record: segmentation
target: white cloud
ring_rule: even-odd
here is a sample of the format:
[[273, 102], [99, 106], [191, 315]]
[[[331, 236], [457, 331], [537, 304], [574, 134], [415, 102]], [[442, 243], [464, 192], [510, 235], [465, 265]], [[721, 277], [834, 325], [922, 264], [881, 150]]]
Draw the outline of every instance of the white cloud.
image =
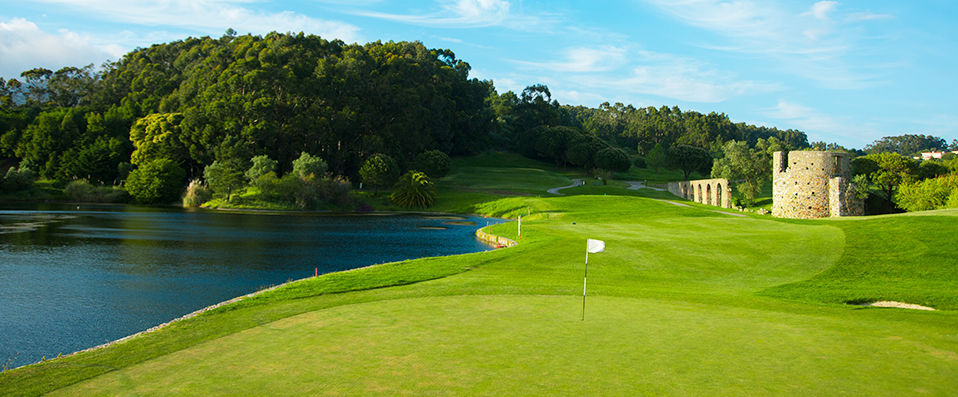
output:
[[522, 30], [541, 28], [547, 21], [542, 17], [530, 17], [516, 14], [511, 11], [512, 5], [509, 1], [503, 0], [439, 0], [437, 11], [419, 14], [395, 14], [361, 10], [351, 12], [357, 15], [417, 25], [434, 27], [451, 28], [470, 28], [496, 26], [502, 26]]
[[626, 50], [623, 48], [610, 46], [599, 48], [570, 48], [565, 51], [565, 59], [559, 61], [545, 62], [514, 61], [515, 63], [554, 72], [564, 72], [585, 73], [607, 71], [620, 67], [625, 61]]
[[567, 96], [555, 95], [562, 100], [594, 99], [594, 95], [583, 94], [597, 91], [606, 92], [611, 96], [653, 95], [688, 102], [711, 103], [721, 102], [734, 97], [780, 90], [779, 84], [738, 80], [727, 74], [722, 73], [695, 59], [648, 51], [637, 51], [615, 46], [606, 46], [598, 48], [571, 48], [566, 50], [563, 58], [555, 61], [539, 62], [512, 61], [516, 64], [541, 76], [549, 76], [554, 82], [556, 92], [567, 92]]
[[74, 7], [77, 11], [114, 21], [152, 26], [173, 27], [196, 30], [208, 34], [218, 34], [230, 27], [240, 32], [249, 32], [259, 34], [272, 31], [287, 32], [302, 32], [316, 34], [329, 39], [336, 38], [349, 42], [360, 41], [359, 28], [348, 23], [318, 19], [288, 11], [275, 12], [271, 13], [252, 10], [244, 7], [251, 0], [172, 0], [162, 1], [130, 0], [119, 2], [108, 0], [38, 0], [47, 3]]
[[670, 16], [688, 25], [707, 30], [716, 34], [708, 39], [712, 43], [703, 43], [702, 47], [720, 51], [742, 53], [766, 58], [778, 64], [781, 69], [806, 79], [818, 82], [827, 88], [842, 89], [858, 89], [881, 83], [873, 68], [867, 71], [849, 61], [851, 55], [856, 55], [863, 50], [860, 29], [845, 25], [853, 20], [861, 21], [888, 17], [880, 14], [856, 13], [842, 14], [837, 1], [819, 1], [807, 9], [792, 9], [778, 3], [749, 0], [684, 0], [680, 1], [660, 0], [644, 0]]
[[0, 59], [4, 59], [0, 66], [0, 75], [7, 78], [18, 77], [21, 72], [37, 67], [43, 67], [54, 71], [66, 66], [84, 66], [92, 63], [97, 65], [109, 59], [117, 59], [126, 51], [114, 45], [92, 45], [90, 38], [67, 30], [60, 30], [56, 35], [42, 31], [36, 24], [25, 19], [16, 18], [6, 22], [0, 22]]
[[863, 12], [849, 14], [846, 18], [846, 21], [851, 22], [857, 22], [878, 20], [882, 20], [893, 19], [894, 17], [893, 15], [885, 14], [879, 14]]
[[839, 2], [833, 1], [820, 1], [813, 4], [810, 11], [811, 15], [818, 19], [827, 19], [829, 18], [828, 14], [835, 10]]

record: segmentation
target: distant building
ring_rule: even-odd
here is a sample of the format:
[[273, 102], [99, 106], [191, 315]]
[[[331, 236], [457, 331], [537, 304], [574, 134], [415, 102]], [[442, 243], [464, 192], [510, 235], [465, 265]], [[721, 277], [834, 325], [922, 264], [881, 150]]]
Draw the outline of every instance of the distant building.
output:
[[942, 159], [943, 155], [947, 152], [935, 151], [932, 151], [928, 152], [922, 152], [921, 155], [921, 159], [923, 160], [938, 159]]
[[850, 181], [850, 157], [848, 153], [824, 151], [793, 151], [788, 153], [775, 152], [773, 156], [773, 200], [772, 215], [776, 217], [805, 219], [827, 217], [864, 215], [864, 203], [854, 195], [854, 185]]

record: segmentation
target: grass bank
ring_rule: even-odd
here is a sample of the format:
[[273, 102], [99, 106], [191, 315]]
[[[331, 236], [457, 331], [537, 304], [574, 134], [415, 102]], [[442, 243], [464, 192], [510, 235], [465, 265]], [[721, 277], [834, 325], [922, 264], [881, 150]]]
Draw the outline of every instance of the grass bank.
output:
[[[33, 365], [0, 374], [0, 395], [37, 394], [233, 394], [245, 392], [288, 394], [543, 394], [732, 395], [755, 394], [830, 395], [947, 395], [958, 389], [958, 265], [952, 248], [958, 211], [835, 220], [785, 221], [757, 215], [732, 216], [698, 204], [682, 207], [640, 195], [659, 194], [647, 189], [633, 191], [616, 184], [569, 189], [572, 195], [553, 198], [535, 195], [539, 180], [570, 178], [561, 170], [514, 166], [510, 178], [528, 181], [511, 188], [503, 181], [473, 191], [453, 190], [452, 195], [481, 195], [482, 200], [450, 200], [469, 212], [509, 218], [524, 214], [520, 238], [515, 221], [491, 227], [493, 233], [520, 241], [517, 247], [482, 253], [392, 263], [303, 280], [111, 347]], [[586, 321], [580, 321], [585, 239], [606, 240], [607, 251], [590, 256]], [[942, 310], [929, 312], [849, 306], [843, 302], [885, 299], [930, 304]], [[477, 180], [487, 167], [477, 166], [473, 171], [449, 174], [453, 181]], [[496, 190], [526, 194], [509, 197]]]

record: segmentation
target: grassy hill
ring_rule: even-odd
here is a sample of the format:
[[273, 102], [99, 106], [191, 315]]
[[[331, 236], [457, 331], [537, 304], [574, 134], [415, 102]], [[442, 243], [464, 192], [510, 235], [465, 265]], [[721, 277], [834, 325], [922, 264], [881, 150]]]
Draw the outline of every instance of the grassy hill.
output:
[[[514, 158], [492, 156], [456, 164], [443, 189], [440, 204], [501, 218], [523, 215], [522, 238], [516, 237], [516, 222], [493, 226], [491, 232], [520, 241], [517, 247], [489, 252], [393, 263], [299, 281], [111, 347], [0, 373], [0, 395], [51, 393], [55, 395], [194, 394], [528, 394], [707, 395], [780, 394], [809, 395], [949, 395], [958, 389], [958, 264], [953, 243], [958, 210], [881, 217], [806, 221], [779, 220], [766, 216], [732, 214], [690, 202], [686, 207], [656, 199], [662, 192], [626, 190], [623, 183], [568, 189], [569, 196], [551, 197], [543, 189], [564, 184], [577, 175]], [[590, 255], [586, 320], [581, 321], [585, 239], [606, 240], [606, 252]], [[882, 299], [930, 305], [941, 310], [933, 312], [860, 307], [845, 304]]]

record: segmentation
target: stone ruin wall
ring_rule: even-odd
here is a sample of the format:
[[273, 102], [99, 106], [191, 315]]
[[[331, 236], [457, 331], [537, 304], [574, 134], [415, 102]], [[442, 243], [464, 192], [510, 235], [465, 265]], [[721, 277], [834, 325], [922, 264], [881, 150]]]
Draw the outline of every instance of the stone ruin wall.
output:
[[863, 215], [863, 204], [853, 194], [854, 185], [850, 183], [850, 158], [847, 153], [820, 151], [794, 151], [789, 153], [775, 152], [773, 156], [773, 201], [772, 214], [777, 217], [805, 219], [835, 216]]
[[705, 179], [689, 181], [669, 182], [667, 186], [668, 190], [675, 195], [699, 203], [727, 208], [732, 208], [731, 190], [727, 179]]

